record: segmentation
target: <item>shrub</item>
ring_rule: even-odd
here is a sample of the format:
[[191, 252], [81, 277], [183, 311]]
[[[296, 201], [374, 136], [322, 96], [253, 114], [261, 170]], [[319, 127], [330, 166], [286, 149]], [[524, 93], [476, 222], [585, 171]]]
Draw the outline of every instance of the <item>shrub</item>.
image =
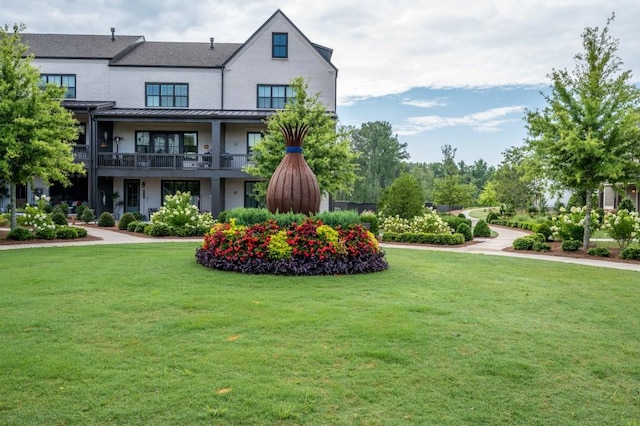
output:
[[164, 223], [154, 223], [156, 224], [151, 224], [145, 228], [145, 234], [156, 237], [170, 236], [172, 232], [170, 226]]
[[56, 238], [61, 239], [73, 239], [78, 238], [78, 229], [82, 229], [68, 226], [61, 226], [56, 229]]
[[78, 238], [84, 238], [88, 236], [88, 233], [86, 229], [81, 227], [76, 227], [74, 228], [77, 232], [78, 236]]
[[114, 227], [115, 225], [115, 220], [113, 216], [110, 212], [104, 212], [99, 216], [98, 221], [98, 226], [103, 227]]
[[313, 216], [313, 220], [320, 220], [324, 224], [332, 227], [336, 227], [340, 226], [345, 227], [361, 223], [361, 219], [357, 211], [353, 210], [338, 210], [340, 211], [329, 212], [325, 212], [319, 213]]
[[47, 195], [35, 196], [36, 205], [32, 206], [28, 203], [24, 208], [24, 213], [22, 225], [31, 229], [34, 233], [41, 229], [47, 228], [51, 229], [55, 229], [55, 226], [49, 213], [47, 213], [47, 207], [50, 207], [49, 203], [50, 199]]
[[491, 235], [491, 231], [487, 223], [483, 220], [479, 220], [474, 228], [473, 232], [473, 236], [476, 237], [490, 237]]
[[464, 235], [465, 241], [470, 241], [473, 239], [473, 235], [471, 227], [466, 223], [462, 223], [456, 228], [456, 233]]
[[68, 223], [67, 218], [65, 214], [59, 211], [56, 212], [52, 214], [52, 222], [56, 225], [63, 226], [68, 225]]
[[607, 213], [603, 220], [603, 227], [607, 232], [609, 236], [615, 240], [621, 249], [624, 249], [629, 246], [638, 235], [640, 235], [640, 218], [637, 212], [633, 211], [631, 212], [625, 209], [616, 211], [616, 213]]
[[82, 215], [84, 211], [85, 210], [89, 207], [81, 204], [76, 207], [75, 210], [76, 217], [81, 219], [82, 221]]
[[528, 236], [528, 238], [530, 238], [537, 242], [543, 243], [546, 241], [546, 237], [543, 234], [539, 233], [535, 233]]
[[118, 229], [121, 230], [127, 230], [130, 223], [136, 221], [135, 217], [132, 213], [128, 212], [121, 216], [118, 222]]
[[550, 226], [546, 223], [543, 223], [538, 226], [536, 233], [537, 232], [544, 235], [545, 237], [545, 241], [549, 239], [552, 235], [553, 234]]
[[577, 240], [564, 240], [561, 245], [561, 249], [564, 251], [576, 251], [581, 247], [582, 243], [581, 241]]
[[628, 247], [623, 250], [622, 250], [620, 254], [620, 258], [630, 260], [640, 260], [640, 248], [636, 248]]
[[487, 215], [486, 220], [487, 223], [491, 223], [495, 220], [497, 220], [499, 219], [499, 215], [495, 212], [491, 212]]
[[526, 237], [517, 238], [517, 239], [513, 241], [512, 245], [515, 250], [533, 250], [536, 241], [528, 236]]
[[374, 213], [370, 212], [363, 212], [360, 216], [360, 223], [368, 224], [369, 231], [375, 235], [379, 235], [379, 219]]
[[451, 234], [453, 231], [436, 211], [430, 208], [423, 210], [423, 214], [420, 216], [416, 216], [409, 220], [397, 216], [387, 217], [383, 220], [381, 227], [384, 232], [395, 232], [400, 233], [405, 232], [418, 233]]
[[45, 227], [47, 228], [42, 228], [38, 229], [35, 233], [35, 237], [40, 239], [51, 240], [56, 238], [56, 231], [55, 227], [53, 228]]
[[131, 213], [136, 221], [144, 221], [144, 216], [141, 212], [137, 211], [133, 211], [135, 212], [131, 212]]
[[465, 240], [463, 234], [449, 234], [417, 233], [403, 232], [405, 233], [385, 232], [382, 236], [382, 241], [389, 242], [417, 243], [422, 244], [453, 245], [457, 245], [464, 244]]
[[[586, 214], [586, 207], [572, 207], [568, 212], [563, 208], [558, 216], [553, 218], [553, 224], [552, 228], [554, 238], [557, 238], [563, 241], [568, 240], [582, 240], [584, 232], [584, 222]], [[596, 210], [592, 209], [591, 214], [591, 231], [597, 230], [600, 219]]]
[[85, 223], [89, 223], [95, 221], [95, 215], [94, 211], [90, 208], [87, 207], [83, 209], [81, 217], [81, 220], [85, 222]]
[[5, 237], [9, 240], [20, 241], [25, 241], [31, 239], [35, 238], [34, 237], [33, 233], [29, 230], [25, 228], [19, 227], [18, 227], [8, 232], [7, 237]]
[[548, 251], [552, 248], [547, 243], [538, 241], [534, 241], [533, 248], [534, 251]]
[[611, 256], [609, 250], [605, 247], [598, 247], [596, 248], [591, 248], [588, 250], [588, 254], [594, 256], [603, 257], [607, 257]]
[[466, 219], [466, 217], [464, 213], [461, 212], [457, 214], [457, 217], [464, 219]]
[[636, 210], [632, 200], [630, 198], [626, 197], [619, 203], [618, 210], [626, 210], [629, 212], [633, 212]]
[[446, 223], [447, 223], [452, 230], [453, 231], [455, 231], [461, 223], [464, 223], [471, 227], [472, 223], [470, 219], [463, 218], [456, 216], [448, 214], [444, 214], [446, 215], [441, 215], [441, 219]]
[[58, 212], [62, 213], [66, 217], [69, 213], [69, 205], [65, 202], [63, 201], [54, 207], [52, 211], [54, 214]]
[[[136, 232], [137, 227], [138, 229], [139, 224], [142, 224], [144, 227], [144, 223], [139, 221], [135, 221], [130, 222], [129, 223], [126, 230], [130, 232]], [[119, 223], [119, 227], [120, 229], [120, 225]]]

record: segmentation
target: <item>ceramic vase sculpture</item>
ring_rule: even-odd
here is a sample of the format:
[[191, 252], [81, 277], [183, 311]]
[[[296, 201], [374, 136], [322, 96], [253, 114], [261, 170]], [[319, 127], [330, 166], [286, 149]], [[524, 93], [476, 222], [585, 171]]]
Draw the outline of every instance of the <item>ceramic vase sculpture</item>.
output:
[[313, 215], [319, 211], [320, 201], [320, 189], [315, 175], [304, 159], [302, 145], [309, 127], [303, 125], [295, 126], [284, 125], [281, 129], [285, 139], [286, 150], [283, 158], [270, 179], [267, 191], [266, 201], [268, 210], [273, 213], [278, 212], [286, 212], [301, 213], [307, 215]]

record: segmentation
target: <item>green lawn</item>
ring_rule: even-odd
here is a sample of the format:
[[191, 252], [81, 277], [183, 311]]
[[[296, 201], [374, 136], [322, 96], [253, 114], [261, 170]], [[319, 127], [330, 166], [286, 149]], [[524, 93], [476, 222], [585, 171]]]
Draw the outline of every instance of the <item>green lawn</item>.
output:
[[0, 251], [0, 425], [184, 424], [437, 425], [638, 425], [640, 421], [640, 279], [639, 273], [523, 259], [395, 249], [387, 251], [390, 269], [381, 273], [356, 276], [304, 277], [247, 276], [209, 270], [195, 263], [193, 242], [130, 245], [28, 249]]

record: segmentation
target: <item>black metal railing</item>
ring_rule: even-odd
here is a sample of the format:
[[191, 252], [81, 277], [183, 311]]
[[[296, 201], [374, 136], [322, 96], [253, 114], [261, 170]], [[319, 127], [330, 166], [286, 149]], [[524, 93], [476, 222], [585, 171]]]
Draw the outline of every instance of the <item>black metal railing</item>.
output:
[[[212, 154], [158, 154], [136, 153], [98, 153], [98, 167], [104, 167], [130, 169], [205, 169], [213, 167]], [[220, 157], [220, 168], [225, 169], [242, 169], [248, 165], [248, 156], [245, 154], [222, 154]]]
[[74, 157], [74, 161], [79, 162], [87, 162], [89, 159], [89, 155], [88, 146], [86, 145], [73, 145], [72, 148], [73, 155]]

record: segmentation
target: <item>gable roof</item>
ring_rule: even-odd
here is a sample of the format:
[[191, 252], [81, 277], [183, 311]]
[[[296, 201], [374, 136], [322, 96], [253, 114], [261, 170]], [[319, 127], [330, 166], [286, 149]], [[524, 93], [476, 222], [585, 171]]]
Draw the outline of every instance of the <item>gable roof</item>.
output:
[[316, 44], [312, 43], [284, 13], [279, 9], [277, 9], [272, 16], [263, 23], [247, 40], [240, 48], [229, 57], [225, 64], [232, 60], [235, 56], [241, 52], [245, 46], [249, 44], [251, 40], [258, 36], [258, 35], [275, 17], [279, 15], [285, 19], [303, 38], [310, 46], [314, 48], [317, 52], [333, 69], [337, 71], [337, 67], [331, 62], [331, 58], [333, 50], [329, 48]]
[[331, 63], [332, 49], [311, 42], [279, 8], [258, 30], [253, 33], [245, 43], [213, 43], [213, 50], [210, 43], [184, 42], [148, 42], [142, 35], [115, 35], [112, 40], [112, 35], [48, 34], [25, 33], [21, 35], [23, 43], [29, 47], [27, 54], [32, 54], [37, 58], [92, 59], [108, 59], [112, 66], [167, 67], [182, 68], [216, 68], [223, 67], [255, 37], [278, 15], [282, 16], [325, 61], [337, 71], [336, 67]]
[[38, 58], [95, 59], [110, 59], [129, 48], [137, 43], [144, 43], [144, 36], [132, 35], [134, 36], [116, 36], [113, 41], [110, 35], [90, 35], [68, 34], [43, 34], [25, 33], [21, 35], [22, 42], [29, 47], [28, 54], [32, 54]]

